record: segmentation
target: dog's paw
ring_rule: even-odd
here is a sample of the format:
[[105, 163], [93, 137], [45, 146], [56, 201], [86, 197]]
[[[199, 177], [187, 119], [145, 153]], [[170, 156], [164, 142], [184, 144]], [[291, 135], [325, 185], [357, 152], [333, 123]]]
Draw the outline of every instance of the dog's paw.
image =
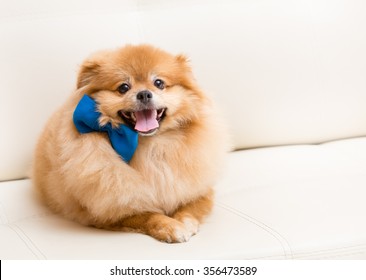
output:
[[175, 243], [178, 242], [180, 243], [189, 241], [190, 239], [194, 234], [192, 231], [183, 226], [184, 227], [180, 227], [175, 230], [175, 238], [174, 236]]
[[183, 223], [187, 231], [190, 232], [191, 236], [196, 235], [199, 230], [199, 223], [197, 219], [189, 217], [184, 217], [181, 222]]
[[181, 222], [180, 222], [176, 220], [172, 219], [167, 223], [165, 223], [158, 226], [150, 230], [149, 234], [160, 241], [170, 243], [178, 243], [187, 242], [195, 233], [194, 227], [189, 222], [189, 227]]

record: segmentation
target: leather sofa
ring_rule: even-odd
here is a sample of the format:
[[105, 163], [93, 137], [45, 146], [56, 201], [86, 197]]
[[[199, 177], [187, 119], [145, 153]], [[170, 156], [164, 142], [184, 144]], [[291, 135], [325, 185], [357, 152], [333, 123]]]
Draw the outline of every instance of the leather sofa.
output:
[[[366, 35], [366, 2], [359, 0], [256, 1], [166, 0], [150, 1], [146, 0], [62, 1], [15, 1], [3, 0], [0, 11], [0, 81], [0, 259], [366, 259]], [[93, 51], [117, 47], [127, 43], [150, 43], [173, 53], [184, 53], [189, 56], [197, 80], [218, 106], [227, 124], [232, 141], [232, 151], [228, 153], [225, 171], [216, 186], [216, 200], [213, 212], [201, 227], [200, 232], [187, 243], [165, 244], [141, 234], [114, 232], [81, 226], [52, 213], [36, 198], [28, 174], [35, 142], [48, 117], [74, 89], [77, 70], [83, 59]]]

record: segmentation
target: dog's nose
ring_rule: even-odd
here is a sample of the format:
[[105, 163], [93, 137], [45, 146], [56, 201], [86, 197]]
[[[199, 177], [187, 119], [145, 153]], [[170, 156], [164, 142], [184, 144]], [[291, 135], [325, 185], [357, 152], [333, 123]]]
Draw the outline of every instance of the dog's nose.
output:
[[138, 92], [136, 96], [137, 100], [138, 100], [143, 103], [146, 104], [150, 102], [153, 97], [153, 96], [151, 92], [147, 90], [142, 91]]

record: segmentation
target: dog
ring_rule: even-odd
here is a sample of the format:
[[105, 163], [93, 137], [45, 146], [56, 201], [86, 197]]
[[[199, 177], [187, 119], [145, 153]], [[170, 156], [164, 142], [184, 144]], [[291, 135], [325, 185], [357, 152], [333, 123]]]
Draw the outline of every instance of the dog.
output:
[[149, 235], [160, 241], [171, 243], [185, 242], [198, 232], [199, 226], [211, 211], [213, 204], [213, 188], [218, 178], [226, 151], [225, 138], [220, 119], [215, 112], [213, 104], [199, 87], [194, 77], [188, 60], [185, 55], [173, 55], [158, 48], [146, 45], [127, 45], [117, 49], [97, 52], [88, 57], [80, 67], [76, 89], [66, 101], [49, 119], [37, 143], [34, 155], [32, 177], [35, 186], [45, 203], [55, 212], [84, 225], [105, 229], [137, 232]]

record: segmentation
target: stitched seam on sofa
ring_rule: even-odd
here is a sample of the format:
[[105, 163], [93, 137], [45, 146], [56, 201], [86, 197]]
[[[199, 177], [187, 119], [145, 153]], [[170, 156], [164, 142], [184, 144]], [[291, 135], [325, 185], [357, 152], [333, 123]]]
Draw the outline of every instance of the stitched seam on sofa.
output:
[[5, 211], [5, 208], [1, 202], [0, 203], [0, 220], [1, 224], [8, 224], [9, 222], [8, 217], [7, 219], [7, 215]]
[[7, 183], [11, 182], [18, 181], [28, 180], [30, 178], [26, 176], [22, 177], [13, 178], [5, 179], [0, 179], [0, 183]]
[[289, 255], [289, 258], [293, 258], [293, 255], [291, 247], [285, 238], [275, 230], [258, 220], [248, 215], [229, 206], [225, 204], [221, 203], [215, 203], [219, 206], [220, 206], [230, 212], [258, 226], [273, 236], [280, 244], [283, 249], [286, 259], [287, 259]]
[[273, 236], [280, 243], [285, 255], [286, 259], [291, 258], [289, 259], [293, 259], [293, 253], [290, 245], [288, 241], [279, 233], [275, 230], [269, 226], [258, 220], [248, 215], [229, 206], [225, 204], [216, 202], [217, 205], [238, 216], [245, 219], [250, 222], [258, 226]]
[[47, 259], [45, 255], [42, 252], [36, 245], [28, 235], [18, 226], [14, 224], [9, 224], [8, 227], [15, 232], [18, 236], [37, 259]]

